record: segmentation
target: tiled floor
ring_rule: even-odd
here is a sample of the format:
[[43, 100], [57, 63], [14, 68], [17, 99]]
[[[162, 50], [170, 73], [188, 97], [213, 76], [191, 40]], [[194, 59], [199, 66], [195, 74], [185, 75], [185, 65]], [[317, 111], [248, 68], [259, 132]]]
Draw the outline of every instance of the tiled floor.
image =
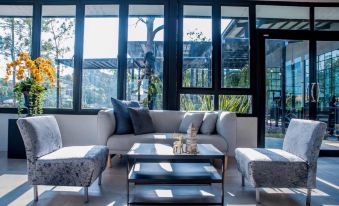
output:
[[[5, 152], [0, 153], [0, 205], [34, 205], [33, 200], [33, 192], [31, 186], [27, 184], [26, 168], [26, 164], [25, 160], [7, 160]], [[90, 201], [87, 205], [94, 205], [115, 206], [126, 205], [126, 171], [124, 159], [113, 158], [113, 169], [106, 169], [103, 175], [103, 183], [100, 188], [95, 182], [89, 189]], [[330, 206], [339, 205], [339, 158], [320, 158], [318, 166], [318, 188], [313, 191], [312, 205], [323, 205]], [[61, 187], [39, 186], [39, 202], [35, 205], [43, 205], [70, 206], [83, 205], [83, 192], [82, 188], [72, 187]], [[237, 171], [234, 159], [230, 159], [226, 181], [225, 192], [225, 198], [226, 205], [256, 205], [255, 200], [255, 191], [252, 187], [247, 186], [243, 189], [240, 185], [240, 176]], [[284, 206], [305, 205], [305, 190], [297, 189], [275, 189], [265, 188], [261, 190], [261, 197], [262, 205], [270, 206], [279, 205]]]

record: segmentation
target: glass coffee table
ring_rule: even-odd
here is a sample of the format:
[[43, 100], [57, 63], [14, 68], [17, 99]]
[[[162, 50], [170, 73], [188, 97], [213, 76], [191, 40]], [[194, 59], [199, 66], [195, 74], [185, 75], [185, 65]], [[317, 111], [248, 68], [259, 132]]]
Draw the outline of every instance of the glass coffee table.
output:
[[[214, 205], [224, 205], [224, 197], [225, 155], [211, 144], [198, 144], [198, 154], [174, 154], [171, 145], [159, 144], [135, 143], [127, 154], [127, 204], [158, 204], [178, 204], [199, 205], [203, 204]], [[212, 161], [217, 159], [222, 160], [222, 166], [220, 172], [213, 166]], [[220, 184], [220, 190], [210, 186], [213, 184]], [[154, 190], [151, 186], [157, 186], [160, 188]], [[197, 192], [198, 196], [196, 198], [193, 192]], [[130, 195], [133, 191], [132, 201]], [[133, 187], [131, 191], [131, 184]]]

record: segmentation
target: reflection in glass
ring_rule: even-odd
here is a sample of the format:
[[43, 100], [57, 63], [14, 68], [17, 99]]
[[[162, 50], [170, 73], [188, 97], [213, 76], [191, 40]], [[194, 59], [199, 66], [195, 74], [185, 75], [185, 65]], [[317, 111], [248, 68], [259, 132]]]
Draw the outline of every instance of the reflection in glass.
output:
[[219, 110], [241, 113], [252, 113], [252, 96], [242, 95], [220, 95], [219, 98]]
[[0, 35], [0, 108], [12, 107], [16, 107], [16, 104], [13, 91], [13, 88], [16, 82], [15, 75], [14, 72], [8, 82], [4, 81], [5, 73], [6, 63], [10, 62], [16, 59], [18, 52], [26, 52], [30, 53], [31, 48], [32, 26], [32, 16], [33, 10], [32, 6], [16, 5], [0, 5], [0, 28], [1, 26]]
[[322, 149], [334, 149], [339, 150], [339, 112], [338, 108], [339, 94], [339, 41], [317, 41], [317, 73], [319, 88], [319, 98], [317, 106], [317, 114], [318, 120], [323, 121], [327, 124], [327, 134], [322, 144]]
[[266, 57], [265, 68], [266, 79], [265, 126], [266, 147], [276, 147], [281, 148], [284, 135], [289, 123], [292, 118], [308, 119], [309, 99], [308, 95], [310, 90], [309, 85], [309, 41], [303, 40], [293, 40], [267, 39], [265, 42], [265, 53]]
[[83, 60], [82, 95], [82, 108], [87, 109], [94, 109], [106, 107], [111, 107], [111, 97], [117, 98], [117, 85], [118, 63], [117, 57], [118, 53], [119, 20], [119, 5], [86, 5], [85, 10], [84, 47]]
[[212, 6], [184, 6], [183, 31], [183, 56], [182, 81], [183, 87], [193, 87], [208, 88], [212, 87], [212, 64], [211, 60], [212, 44], [212, 18], [211, 20]]
[[129, 100], [135, 100], [139, 102], [150, 109], [161, 109], [163, 104], [162, 101], [163, 97], [163, 51], [164, 43], [163, 45], [164, 37], [164, 5], [129, 5], [128, 32], [127, 59], [127, 77], [126, 98]]
[[214, 99], [213, 95], [203, 95], [197, 94], [199, 95], [193, 94], [181, 94], [180, 97], [180, 110], [183, 111], [213, 111], [214, 109]]
[[269, 29], [292, 30], [309, 30], [310, 25], [309, 22], [309, 7], [291, 6], [283, 6], [261, 5], [256, 5], [256, 24], [257, 28], [264, 29]]
[[73, 107], [73, 83], [74, 61], [74, 44], [75, 22], [75, 6], [69, 5], [50, 5], [42, 7], [41, 37], [41, 55], [52, 60], [56, 69], [57, 75], [56, 88], [47, 90], [45, 97], [44, 107], [51, 108], [64, 108], [69, 109]]
[[223, 88], [249, 88], [250, 85], [249, 80], [249, 37], [248, 14], [248, 7], [240, 7], [223, 6], [221, 9], [221, 44], [222, 65], [221, 82]]

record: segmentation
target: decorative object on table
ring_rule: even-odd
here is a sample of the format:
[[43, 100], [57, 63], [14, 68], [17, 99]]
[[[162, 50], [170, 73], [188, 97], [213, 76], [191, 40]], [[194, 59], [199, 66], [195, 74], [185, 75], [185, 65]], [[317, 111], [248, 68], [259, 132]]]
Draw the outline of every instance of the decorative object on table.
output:
[[174, 141], [173, 146], [173, 153], [176, 154], [180, 154], [185, 153], [184, 142], [184, 138], [182, 134], [175, 134], [177, 133], [173, 134], [173, 139], [176, 139], [176, 141]]
[[35, 116], [43, 113], [43, 105], [44, 95], [49, 86], [54, 87], [55, 85], [55, 70], [53, 66], [51, 61], [42, 57], [39, 57], [34, 60], [32, 60], [28, 53], [22, 52], [18, 54], [18, 58], [12, 62], [7, 64], [6, 71], [6, 75], [5, 80], [8, 81], [11, 74], [15, 74], [15, 77], [19, 82], [16, 83], [14, 87], [14, 91], [17, 103], [19, 117], [22, 113], [22, 97], [24, 97], [24, 106], [27, 107], [27, 116]]
[[186, 152], [190, 154], [196, 154], [198, 153], [197, 144], [197, 133], [198, 131], [191, 123], [187, 131], [186, 149]]

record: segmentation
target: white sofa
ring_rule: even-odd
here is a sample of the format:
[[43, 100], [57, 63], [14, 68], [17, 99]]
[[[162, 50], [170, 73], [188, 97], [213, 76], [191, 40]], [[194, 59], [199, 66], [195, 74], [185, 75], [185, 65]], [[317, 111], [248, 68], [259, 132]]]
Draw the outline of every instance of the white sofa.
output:
[[[159, 110], [151, 110], [150, 113], [156, 132], [154, 133], [139, 135], [130, 134], [118, 135], [114, 134], [116, 122], [112, 109], [108, 109], [106, 110], [100, 110], [97, 118], [97, 132], [98, 142], [102, 145], [107, 145], [109, 149], [109, 154], [113, 155], [118, 154], [126, 154], [134, 143], [160, 143], [173, 144], [172, 134], [178, 132], [180, 124], [186, 112], [179, 111]], [[224, 153], [230, 156], [234, 156], [236, 145], [237, 118], [235, 113], [227, 112], [219, 112], [216, 127], [216, 133], [211, 135], [198, 134], [198, 143], [207, 143], [212, 144]]]

